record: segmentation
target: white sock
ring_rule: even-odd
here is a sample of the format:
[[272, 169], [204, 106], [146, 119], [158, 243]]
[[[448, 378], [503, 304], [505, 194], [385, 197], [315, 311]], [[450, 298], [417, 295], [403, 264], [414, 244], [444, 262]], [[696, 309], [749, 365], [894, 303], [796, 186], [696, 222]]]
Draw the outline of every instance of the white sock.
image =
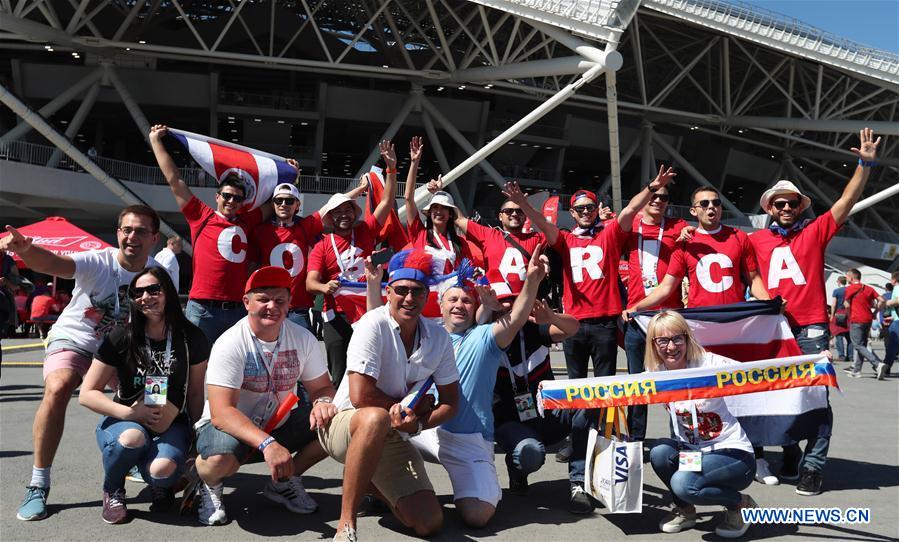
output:
[[51, 467], [39, 468], [33, 465], [32, 472], [32, 477], [29, 486], [33, 487], [48, 488], [50, 487]]

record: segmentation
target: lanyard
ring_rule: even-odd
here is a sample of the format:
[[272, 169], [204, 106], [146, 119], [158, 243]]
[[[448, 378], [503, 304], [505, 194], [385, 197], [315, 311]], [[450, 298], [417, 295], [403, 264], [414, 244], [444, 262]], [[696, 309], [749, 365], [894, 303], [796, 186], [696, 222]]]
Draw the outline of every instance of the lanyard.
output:
[[[700, 443], [700, 439], [698, 431], [698, 419], [694, 401], [688, 401], [690, 407], [693, 425], [692, 430], [694, 439], [692, 444], [699, 445]], [[669, 403], [669, 412], [672, 419], [674, 429], [677, 435], [682, 441], [690, 443], [681, 432], [682, 427], [680, 425], [677, 419], [675, 403]]]
[[[331, 242], [337, 264], [341, 272], [341, 277], [346, 278], [350, 278], [345, 276], [346, 268], [340, 252], [338, 251], [335, 239], [335, 234], [331, 233], [330, 238]], [[355, 231], [353, 228], [350, 243], [350, 249], [351, 257], [355, 257]]]
[[280, 346], [280, 343], [283, 331], [283, 325], [271, 355], [271, 369], [266, 362], [266, 357], [262, 348], [259, 340], [256, 336], [251, 334], [254, 340], [254, 347], [261, 360], [262, 364], [266, 371], [268, 379], [270, 393], [277, 394], [273, 381], [273, 376], [277, 361], [277, 357]]
[[441, 238], [439, 233], [435, 227], [432, 232], [436, 243], [438, 244], [441, 250], [448, 252], [452, 255], [454, 262], [456, 255], [451, 243], [447, 243], [450, 247], [445, 246]]
[[[163, 361], [164, 369], [154, 362], [154, 375], [163, 376], [169, 375], [171, 362], [172, 338], [171, 328], [167, 326], [166, 333], [166, 344], [164, 357]], [[149, 338], [145, 337], [148, 354], [152, 357], [152, 347], [151, 349]]]
[[[508, 357], [508, 353], [505, 353], [502, 358], [509, 375], [514, 394], [519, 395], [518, 379], [511, 366], [511, 362]], [[525, 347], [525, 342], [523, 334], [520, 330], [518, 334], [521, 358], [520, 359], [520, 363], [524, 364], [526, 371], [528, 366]], [[525, 378], [525, 391], [527, 391], [527, 371], [524, 380]]]
[[119, 264], [117, 260], [113, 271], [115, 276], [114, 299], [115, 307], [113, 317], [114, 319], [118, 319], [120, 314], [120, 302], [119, 297], [120, 291], [121, 279], [119, 271]]
[[[659, 228], [659, 232], [655, 249], [653, 264], [651, 270], [647, 270], [644, 266], [644, 238], [642, 232], [642, 227], [643, 223], [641, 218], [638, 228], [638, 258], [642, 276], [645, 285], [649, 281], [654, 283], [657, 278], [657, 270], [659, 257], [661, 249], [661, 244], [664, 232], [665, 222], [664, 216]], [[647, 295], [652, 291], [644, 286], [645, 292]]]

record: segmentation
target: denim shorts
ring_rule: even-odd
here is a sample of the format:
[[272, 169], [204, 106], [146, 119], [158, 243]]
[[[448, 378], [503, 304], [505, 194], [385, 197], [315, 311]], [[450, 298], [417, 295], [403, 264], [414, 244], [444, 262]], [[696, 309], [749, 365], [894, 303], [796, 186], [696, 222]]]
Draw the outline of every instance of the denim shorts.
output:
[[[208, 421], [197, 428], [197, 452], [204, 459], [217, 455], [233, 455], [243, 464], [256, 463], [264, 460], [263, 455], [255, 449], [240, 441], [231, 435], [216, 428]], [[310, 429], [309, 416], [311, 412], [311, 404], [301, 403], [292, 410], [289, 418], [279, 427], [271, 432], [271, 436], [291, 453], [295, 453], [317, 438], [317, 433]]]

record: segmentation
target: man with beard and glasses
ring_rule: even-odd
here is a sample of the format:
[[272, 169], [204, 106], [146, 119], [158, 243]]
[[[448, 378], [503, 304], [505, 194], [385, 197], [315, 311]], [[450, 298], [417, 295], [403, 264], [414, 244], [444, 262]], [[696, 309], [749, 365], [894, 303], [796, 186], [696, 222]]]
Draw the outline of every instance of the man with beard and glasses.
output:
[[146, 267], [159, 265], [149, 256], [158, 239], [159, 218], [155, 211], [143, 205], [125, 207], [119, 214], [117, 234], [118, 247], [67, 255], [58, 255], [32, 244], [33, 238], [22, 236], [14, 227], [6, 226], [9, 234], [0, 240], [0, 253], [7, 250], [15, 252], [32, 271], [76, 281], [72, 299], [50, 331], [43, 367], [44, 392], [33, 423], [34, 459], [31, 479], [27, 486], [25, 498], [17, 513], [18, 519], [27, 521], [44, 519], [47, 514], [46, 502], [49, 493], [51, 467], [63, 434], [66, 410], [73, 392], [81, 383], [101, 342], [110, 331], [126, 323], [129, 308], [126, 290], [132, 278]]
[[[781, 296], [787, 304], [784, 312], [803, 354], [817, 354], [829, 350], [829, 333], [824, 272], [825, 252], [828, 244], [848, 218], [850, 212], [862, 193], [876, 159], [876, 153], [880, 138], [875, 141], [872, 130], [866, 128], [860, 131], [860, 146], [850, 150], [859, 157], [859, 164], [840, 197], [828, 211], [813, 219], [801, 219], [802, 213], [811, 206], [811, 201], [789, 180], [780, 180], [760, 197], [760, 206], [772, 219], [771, 227], [750, 233], [749, 238], [754, 247], [761, 279], [771, 297]], [[798, 444], [785, 447], [780, 477], [787, 480], [800, 480], [795, 491], [801, 495], [815, 495], [821, 492], [824, 468], [830, 443], [833, 415], [828, 401], [826, 420], [818, 429], [816, 438], [809, 439], [803, 456]]]

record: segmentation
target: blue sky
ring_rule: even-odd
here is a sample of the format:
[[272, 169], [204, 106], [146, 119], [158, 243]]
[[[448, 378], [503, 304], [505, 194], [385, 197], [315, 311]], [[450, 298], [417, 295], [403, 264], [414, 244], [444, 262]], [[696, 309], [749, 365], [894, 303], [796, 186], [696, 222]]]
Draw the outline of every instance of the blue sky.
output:
[[899, 1], [895, 0], [743, 0], [748, 3], [798, 19], [803, 22], [862, 44], [894, 52], [899, 52]]

